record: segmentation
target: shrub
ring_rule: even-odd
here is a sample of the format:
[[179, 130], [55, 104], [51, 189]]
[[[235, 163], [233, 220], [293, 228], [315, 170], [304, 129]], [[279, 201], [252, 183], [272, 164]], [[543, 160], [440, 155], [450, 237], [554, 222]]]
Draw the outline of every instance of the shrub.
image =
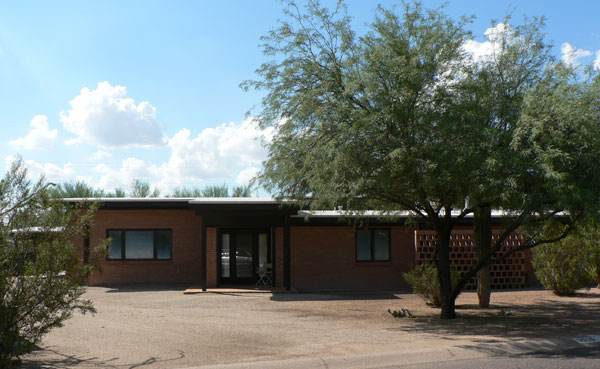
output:
[[94, 311], [91, 301], [81, 298], [86, 289], [80, 285], [94, 268], [95, 260], [103, 259], [104, 241], [93, 253], [89, 264], [82, 264], [80, 244], [72, 241], [82, 239], [85, 226], [91, 223], [94, 209], [87, 211], [83, 205], [72, 206], [57, 198], [42, 179], [34, 183], [27, 179], [27, 172], [21, 161], [17, 159], [0, 183], [0, 369], [17, 365], [19, 357], [31, 351], [44, 335], [54, 328], [58, 327], [76, 311], [84, 313]]
[[[404, 279], [410, 284], [414, 292], [422, 298], [428, 306], [441, 307], [442, 300], [441, 290], [436, 266], [430, 263], [423, 263], [410, 270], [409, 272], [403, 274]], [[451, 276], [452, 286], [455, 287], [458, 283], [460, 276], [460, 274], [453, 265], [451, 268]]]
[[537, 247], [532, 250], [532, 263], [535, 269], [535, 274], [543, 286], [558, 295], [563, 296], [573, 295], [577, 289], [586, 287], [589, 288], [593, 284], [596, 275], [595, 266], [593, 262], [590, 248], [585, 246], [580, 237], [576, 235], [570, 235], [564, 239], [553, 244], [543, 245]]

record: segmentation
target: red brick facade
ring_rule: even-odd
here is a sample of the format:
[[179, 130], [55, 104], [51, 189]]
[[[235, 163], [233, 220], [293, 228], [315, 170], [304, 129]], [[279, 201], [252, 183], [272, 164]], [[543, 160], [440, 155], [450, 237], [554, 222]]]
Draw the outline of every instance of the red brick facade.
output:
[[212, 288], [216, 287], [218, 283], [217, 250], [217, 228], [206, 228], [207, 262], [207, 287]]
[[329, 226], [325, 227], [303, 226], [291, 228], [291, 284], [294, 289], [336, 289], [347, 290], [370, 289], [394, 289], [406, 286], [401, 274], [409, 270], [414, 264], [415, 257], [414, 250], [414, 229], [406, 227], [391, 227], [391, 260], [387, 262], [356, 262], [355, 228], [348, 226]]
[[[402, 226], [379, 226], [390, 230], [390, 261], [369, 262], [356, 260], [356, 232], [353, 227], [340, 225], [301, 225], [295, 224], [290, 226], [290, 287], [299, 290], [336, 290], [393, 289], [407, 287], [402, 274], [421, 261], [432, 257], [431, 248], [434, 238], [431, 231], [418, 231], [414, 228]], [[178, 283], [200, 286], [203, 280], [202, 259], [202, 217], [190, 209], [104, 210], [98, 211], [90, 232], [91, 250], [107, 236], [107, 230], [158, 229], [170, 229], [172, 233], [172, 260], [135, 261], [109, 260], [102, 262], [102, 271], [94, 273], [91, 278], [91, 284], [169, 284]], [[525, 275], [531, 272], [528, 252], [506, 260], [504, 264], [492, 267], [492, 273], [499, 288], [518, 288], [525, 284]], [[206, 227], [206, 288], [219, 287], [219, 228], [212, 225]], [[285, 234], [283, 226], [276, 226], [272, 243], [275, 255], [275, 286], [285, 287]], [[463, 269], [471, 265], [472, 241], [467, 230], [456, 230], [453, 235], [456, 246], [452, 256]], [[85, 240], [78, 240], [78, 244], [83, 244]], [[512, 243], [520, 241], [511, 239]]]
[[107, 229], [172, 229], [172, 260], [164, 261], [106, 261], [102, 263], [102, 271], [93, 274], [90, 283], [95, 285], [106, 284], [176, 283], [199, 284], [201, 280], [202, 266], [201, 233], [202, 221], [201, 217], [195, 216], [193, 210], [99, 210], [96, 215], [90, 233], [91, 249], [107, 236]]

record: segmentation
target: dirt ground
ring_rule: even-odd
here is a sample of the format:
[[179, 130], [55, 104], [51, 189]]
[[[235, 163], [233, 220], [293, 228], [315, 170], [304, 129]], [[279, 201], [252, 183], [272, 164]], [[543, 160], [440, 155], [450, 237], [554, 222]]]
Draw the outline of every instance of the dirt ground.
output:
[[[494, 292], [492, 296], [492, 308], [477, 309], [477, 296], [473, 292], [463, 293], [457, 300], [458, 320], [442, 321], [438, 318], [439, 310], [427, 306], [414, 294], [386, 292], [334, 293], [206, 293], [185, 296], [182, 289], [141, 289], [92, 287], [85, 296], [93, 301], [98, 311], [96, 315], [77, 315], [46, 336], [39, 349], [24, 358], [24, 368], [135, 368], [139, 367], [178, 368], [189, 366], [246, 361], [358, 354], [455, 346], [467, 347], [479, 344], [540, 338], [571, 337], [600, 334], [600, 322], [597, 317], [600, 306], [600, 290], [583, 291], [574, 297], [558, 297], [547, 291], [538, 290]], [[410, 319], [393, 318], [386, 310], [408, 309], [416, 318]]]

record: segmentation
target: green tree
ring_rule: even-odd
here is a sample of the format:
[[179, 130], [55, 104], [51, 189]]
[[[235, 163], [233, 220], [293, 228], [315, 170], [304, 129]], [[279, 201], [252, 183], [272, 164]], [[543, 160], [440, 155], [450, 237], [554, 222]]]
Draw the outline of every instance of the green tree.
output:
[[126, 191], [121, 188], [115, 188], [114, 193], [108, 193], [107, 192], [106, 197], [111, 197], [122, 198], [126, 197]]
[[[494, 260], [504, 240], [519, 227], [528, 227], [530, 237], [520, 250], [556, 240], [541, 238], [536, 230], [544, 222], [560, 213], [568, 224], [598, 203], [598, 192], [585, 174], [566, 175], [562, 171], [587, 159], [582, 155], [570, 155], [568, 164], [548, 170], [543, 164], [553, 154], [549, 147], [524, 148], [529, 141], [538, 139], [527, 135], [548, 124], [563, 124], [557, 121], [523, 119], [534, 106], [534, 95], [544, 90], [543, 84], [555, 74], [550, 73], [526, 83], [528, 89], [511, 86], [511, 69], [496, 74], [489, 80], [504, 83], [497, 86], [484, 78], [492, 65], [499, 68], [524, 55], [514, 51], [504, 61], [475, 68], [463, 46], [473, 37], [465, 30], [466, 18], [456, 22], [439, 10], [425, 10], [418, 4], [404, 6], [402, 15], [380, 8], [369, 32], [358, 38], [353, 31], [342, 3], [332, 12], [311, 0], [304, 12], [291, 1], [285, 11], [288, 18], [263, 38], [265, 54], [274, 58], [257, 69], [260, 80], [243, 82], [242, 87], [265, 89], [260, 124], [277, 128], [259, 182], [279, 198], [294, 198], [311, 207], [320, 208], [341, 205], [346, 209], [410, 210], [418, 220], [432, 227], [437, 235], [437, 267], [442, 299], [441, 318], [455, 318], [455, 299], [470, 278], [483, 268], [508, 256], [514, 249]], [[463, 276], [455, 288], [451, 285], [449, 249], [450, 234], [456, 224], [479, 207], [483, 211], [500, 204], [508, 210], [504, 231], [487, 252], [483, 252], [474, 268]], [[499, 134], [503, 124], [514, 124], [514, 117], [500, 123], [494, 118], [483, 122], [475, 105], [491, 101], [508, 86], [516, 90], [510, 94], [525, 101], [517, 115], [519, 126], [508, 135]], [[563, 196], [568, 188], [592, 195], [586, 207], [579, 207], [574, 199]], [[534, 56], [543, 64], [532, 69], [553, 70], [552, 65], [544, 66], [544, 49], [534, 42], [525, 47], [541, 48]], [[509, 112], [502, 101], [499, 107], [484, 107], [498, 117]], [[504, 189], [499, 199], [485, 197], [498, 188]], [[503, 141], [482, 147], [481, 142], [489, 137]], [[487, 173], [494, 173], [493, 183], [481, 180]], [[497, 146], [503, 150], [496, 155], [490, 155], [489, 150]], [[571, 147], [557, 141], [562, 151]], [[599, 134], [589, 125], [587, 133]], [[506, 179], [498, 180], [503, 173], [510, 173]], [[546, 139], [560, 141], [560, 135]], [[481, 178], [473, 182], [473, 173]], [[531, 35], [538, 35], [534, 26]]]
[[[512, 201], [519, 198], [523, 190], [517, 176], [529, 168], [528, 158], [523, 156], [511, 146], [523, 110], [525, 97], [543, 77], [545, 68], [555, 62], [550, 55], [551, 45], [544, 40], [543, 29], [543, 19], [526, 20], [522, 25], [511, 25], [511, 16], [506, 16], [502, 22], [496, 25], [494, 21], [487, 33], [491, 50], [486, 54], [474, 55], [466, 59], [465, 75], [461, 85], [464, 109], [462, 118], [470, 121], [469, 125], [476, 126], [477, 144], [472, 147], [483, 161], [470, 175], [471, 184], [468, 195], [469, 206], [473, 209], [475, 242], [478, 261], [483, 261], [492, 248], [492, 208], [509, 208], [514, 205]], [[483, 267], [477, 274], [479, 306], [489, 307], [491, 290], [490, 265]], [[512, 228], [511, 223], [516, 221], [520, 227], [530, 220], [512, 215], [504, 218], [505, 226]]]
[[201, 192], [202, 197], [229, 197], [229, 190], [227, 184], [222, 184], [224, 185], [207, 185]]
[[172, 197], [184, 198], [197, 197], [201, 197], [202, 195], [202, 191], [198, 188], [189, 188], [185, 186], [177, 188], [176, 188], [173, 193]]
[[96, 198], [105, 197], [106, 195], [105, 191], [101, 189], [95, 189], [84, 181], [76, 181], [74, 182], [67, 182], [57, 185], [54, 189], [59, 197], [66, 198]]
[[[34, 183], [27, 179], [27, 172], [21, 160], [16, 160], [0, 182], [0, 254], [0, 366], [5, 367], [22, 355], [31, 351], [46, 333], [59, 326], [77, 310], [82, 313], [95, 312], [91, 302], [82, 298], [85, 288], [81, 286], [96, 263], [83, 264], [80, 254], [82, 250], [72, 241], [82, 237], [86, 224], [90, 224], [94, 210], [78, 207], [74, 208], [60, 199], [43, 178]], [[106, 245], [101, 245], [95, 254], [100, 256]]]
[[131, 192], [131, 196], [137, 198], [160, 197], [160, 191], [158, 188], [154, 188], [152, 191], [149, 183], [138, 179], [133, 179], [131, 187], [132, 187]]
[[246, 185], [239, 185], [241, 186], [237, 186], [233, 187], [232, 193], [232, 197], [251, 197], [251, 190], [250, 186]]

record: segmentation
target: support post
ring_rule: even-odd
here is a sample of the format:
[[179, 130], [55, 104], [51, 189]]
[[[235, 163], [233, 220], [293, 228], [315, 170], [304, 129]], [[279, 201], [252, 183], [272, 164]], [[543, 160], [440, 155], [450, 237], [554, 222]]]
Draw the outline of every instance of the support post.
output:
[[277, 278], [276, 280], [277, 271], [276, 273], [277, 267], [277, 251], [276, 253], [277, 243], [276, 239], [277, 235], [277, 227], [272, 225], [271, 230], [271, 250], [272, 254], [271, 258], [272, 270], [271, 268], [272, 274], [272, 287], [276, 287], [277, 285]]
[[202, 230], [201, 234], [202, 242], [201, 241], [202, 247], [202, 291], [206, 291], [207, 289], [207, 253], [206, 230], [206, 223], [204, 217], [202, 219]]
[[286, 290], [290, 291], [291, 287], [291, 258], [290, 235], [290, 219], [289, 215], [285, 215], [284, 230], [284, 282]]

